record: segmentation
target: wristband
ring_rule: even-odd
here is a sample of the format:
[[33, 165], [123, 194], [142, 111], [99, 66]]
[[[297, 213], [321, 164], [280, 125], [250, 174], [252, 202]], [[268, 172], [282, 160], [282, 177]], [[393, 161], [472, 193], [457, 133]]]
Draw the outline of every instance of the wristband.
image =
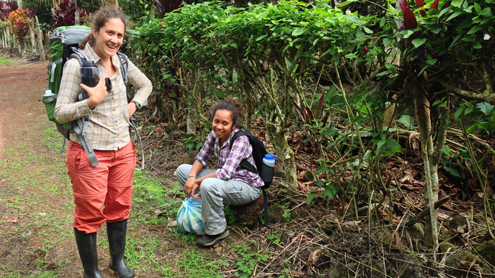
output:
[[192, 177], [196, 179], [196, 176], [194, 175], [189, 175], [188, 178]]
[[140, 103], [134, 100], [130, 101], [133, 102], [134, 102], [136, 107], [136, 110], [140, 110], [142, 106], [141, 105]]

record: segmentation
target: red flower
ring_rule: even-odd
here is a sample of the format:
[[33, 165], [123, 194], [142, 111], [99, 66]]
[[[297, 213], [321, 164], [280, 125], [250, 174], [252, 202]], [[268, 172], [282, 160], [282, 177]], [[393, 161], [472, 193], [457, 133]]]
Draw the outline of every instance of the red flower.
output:
[[163, 22], [159, 23], [162, 25], [165, 23]]
[[159, 127], [157, 127], [157, 130], [161, 130], [161, 128]]
[[366, 46], [364, 47], [365, 51], [368, 51], [368, 48]]

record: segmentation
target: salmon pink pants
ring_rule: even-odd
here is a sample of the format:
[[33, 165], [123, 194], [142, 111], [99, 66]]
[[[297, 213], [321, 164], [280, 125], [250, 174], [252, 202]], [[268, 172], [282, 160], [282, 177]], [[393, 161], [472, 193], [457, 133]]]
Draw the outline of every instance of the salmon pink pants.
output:
[[96, 167], [92, 167], [87, 155], [80, 145], [72, 141], [69, 144], [66, 157], [66, 164], [68, 173], [71, 180], [73, 190], [74, 200], [76, 206], [74, 216], [75, 216], [73, 227], [80, 231], [88, 233], [93, 233], [99, 230], [102, 226], [104, 222], [113, 222], [122, 221], [128, 218], [130, 213], [132, 189], [133, 178], [136, 161], [136, 149], [131, 139], [127, 146], [115, 151], [104, 151], [94, 150], [99, 163]]

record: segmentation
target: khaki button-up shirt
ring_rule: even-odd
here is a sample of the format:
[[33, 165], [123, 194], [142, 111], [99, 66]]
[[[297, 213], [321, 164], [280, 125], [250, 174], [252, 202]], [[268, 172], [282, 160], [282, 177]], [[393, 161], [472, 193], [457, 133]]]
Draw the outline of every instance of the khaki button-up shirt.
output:
[[[86, 100], [81, 101], [77, 101], [81, 88], [81, 78], [79, 62], [75, 59], [68, 60], [64, 66], [60, 88], [55, 109], [55, 118], [58, 122], [63, 123], [69, 122], [80, 118], [85, 115], [89, 115], [89, 122], [87, 132], [87, 139], [91, 144], [92, 148], [98, 150], [117, 150], [123, 147], [130, 141], [129, 126], [129, 113], [126, 90], [120, 68], [121, 64], [117, 55], [113, 56], [111, 60], [116, 70], [113, 76], [109, 77], [102, 61], [94, 51], [89, 44], [86, 43], [85, 52], [90, 60], [94, 61], [98, 68], [100, 75], [110, 78], [113, 87], [104, 100], [96, 106], [94, 110], [90, 110]], [[137, 90], [133, 100], [144, 106], [152, 90], [152, 83], [129, 59], [128, 64], [128, 80]], [[76, 134], [71, 130], [70, 139], [76, 143], [80, 143]]]

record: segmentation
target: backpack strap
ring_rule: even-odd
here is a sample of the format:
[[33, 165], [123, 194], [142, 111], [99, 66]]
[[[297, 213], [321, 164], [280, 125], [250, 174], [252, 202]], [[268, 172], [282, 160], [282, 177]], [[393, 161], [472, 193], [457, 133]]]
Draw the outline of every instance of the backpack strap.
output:
[[137, 125], [137, 121], [132, 117], [130, 117], [130, 123], [129, 121], [130, 126], [130, 130], [131, 128], [133, 130], [135, 135], [134, 138], [134, 144], [137, 146], [139, 142], [139, 145], [141, 149], [142, 158], [142, 162], [141, 169], [144, 170], [145, 164], [145, 157], [142, 144], [141, 137], [138, 130], [136, 126]]
[[[270, 223], [268, 213], [268, 196], [266, 191], [264, 187], [261, 187], [261, 188], [263, 195], [264, 219], [264, 223], [267, 227]], [[240, 130], [233, 135], [230, 142], [230, 149], [231, 149], [234, 142], [237, 139], [241, 136], [246, 135], [244, 136], [248, 136], [250, 135], [249, 130], [245, 127], [241, 126], [241, 130]], [[255, 173], [259, 173], [255, 167], [245, 159], [243, 159], [239, 165], [241, 167], [251, 172]]]
[[89, 58], [85, 52], [86, 51], [84, 51], [80, 49], [75, 47], [71, 47], [71, 50], [74, 52], [70, 55], [69, 59], [76, 58], [81, 66], [84, 61], [88, 61], [89, 59]]
[[50, 81], [48, 82], [52, 83], [54, 82], [55, 74], [55, 72], [57, 64], [59, 64], [63, 62], [63, 58], [60, 58], [55, 61], [51, 61], [48, 65], [47, 68], [51, 73], [50, 77]]
[[263, 198], [264, 216], [264, 222], [265, 226], [267, 226], [271, 223], [270, 222], [268, 214], [268, 202], [267, 204], [268, 196], [266, 190], [262, 187]]
[[[233, 143], [240, 137], [246, 135], [244, 136], [248, 136], [249, 134], [247, 128], [243, 127], [240, 128], [242, 129], [238, 131], [233, 135], [231, 139], [229, 148], [232, 149]], [[240, 162], [240, 164], [238, 165], [252, 173], [259, 173], [256, 168], [257, 167], [253, 166], [250, 162], [248, 162], [246, 158]], [[243, 128], [245, 131], [242, 130]]]
[[128, 82], [128, 75], [127, 77], [128, 67], [128, 58], [124, 53], [118, 52], [117, 51], [117, 55], [119, 59], [121, 66], [120, 68], [123, 80], [125, 84], [126, 86]]
[[[86, 134], [89, 121], [89, 117], [90, 116], [86, 115], [76, 120], [69, 123], [69, 128], [73, 129], [77, 136], [80, 142], [82, 147], [86, 152], [93, 168], [99, 164], [91, 144], [87, 138]], [[72, 47], [73, 54], [72, 52], [69, 59], [76, 58], [81, 66], [84, 61], [88, 61], [89, 58], [84, 51], [76, 47]], [[82, 100], [81, 95], [82, 95], [80, 92], [79, 100]], [[65, 145], [65, 139], [64, 142]]]
[[80, 141], [81, 145], [87, 154], [92, 166], [93, 167], [97, 166], [99, 163], [94, 152], [90, 143], [87, 139], [86, 133], [89, 121], [89, 116], [86, 115], [79, 119], [71, 122], [71, 125], [74, 131], [78, 137]]

